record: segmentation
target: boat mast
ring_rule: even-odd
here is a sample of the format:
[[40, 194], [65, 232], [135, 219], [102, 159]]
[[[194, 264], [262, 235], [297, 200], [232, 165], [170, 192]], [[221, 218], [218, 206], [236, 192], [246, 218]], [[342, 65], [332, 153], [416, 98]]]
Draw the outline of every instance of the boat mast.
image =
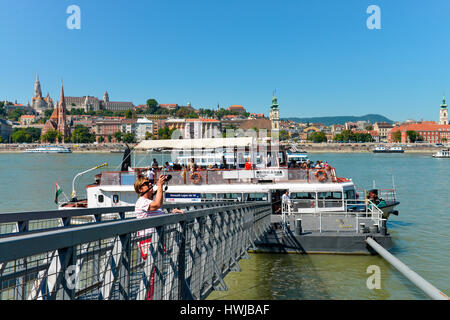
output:
[[105, 163], [87, 170], [83, 172], [77, 174], [74, 178], [72, 182], [72, 192], [71, 194], [72, 200], [76, 200], [75, 182], [75, 181], [78, 177], [96, 169], [103, 167], [108, 165], [108, 163]]

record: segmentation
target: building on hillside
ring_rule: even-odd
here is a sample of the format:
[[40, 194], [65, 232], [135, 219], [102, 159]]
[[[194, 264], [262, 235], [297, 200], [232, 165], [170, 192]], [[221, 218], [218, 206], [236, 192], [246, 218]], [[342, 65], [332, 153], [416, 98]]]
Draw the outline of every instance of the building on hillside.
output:
[[41, 137], [46, 134], [49, 130], [53, 130], [57, 131], [61, 133], [61, 142], [66, 143], [70, 141], [70, 130], [68, 125], [66, 121], [66, 107], [64, 93], [63, 85], [61, 82], [61, 88], [60, 99], [57, 107], [55, 107], [52, 114], [45, 124], [43, 128], [41, 133]]
[[114, 137], [114, 133], [118, 132], [122, 132], [122, 119], [103, 119], [101, 120], [95, 121], [93, 125], [93, 132], [94, 132], [96, 136], [96, 140], [99, 141], [100, 137], [102, 137], [104, 141], [111, 142], [117, 142], [117, 141]]
[[263, 119], [265, 117], [264, 113], [250, 113], [249, 117], [253, 119]]
[[394, 125], [384, 122], [376, 122], [373, 127], [373, 131], [374, 129], [376, 131], [380, 142], [387, 142], [389, 133], [392, 130], [393, 126]]
[[312, 133], [317, 132], [321, 132], [321, 129], [315, 126], [310, 126], [305, 128], [304, 128], [300, 136], [301, 138], [301, 140], [306, 141]]
[[[122, 102], [110, 101], [108, 92], [106, 90], [102, 100], [96, 97], [90, 96], [89, 95], [78, 97], [73, 97], [71, 96], [65, 97], [66, 110], [78, 109], [82, 109], [85, 111], [97, 111], [101, 110], [120, 111], [126, 111], [136, 108], [132, 102]], [[48, 93], [45, 99], [42, 95], [41, 85], [39, 80], [39, 76], [37, 75], [34, 87], [34, 95], [32, 99], [31, 107], [38, 115], [42, 116], [46, 110], [54, 110], [54, 105], [53, 100]]]
[[20, 117], [20, 121], [21, 125], [29, 125], [35, 122], [36, 120], [36, 116], [34, 115], [23, 115]]
[[336, 124], [334, 124], [330, 126], [331, 130], [331, 133], [333, 138], [337, 135], [342, 133], [342, 130], [343, 132], [345, 128], [344, 125]]
[[222, 136], [221, 130], [221, 126], [220, 122], [216, 119], [211, 119], [200, 118], [196, 119], [186, 119], [185, 129], [183, 136], [184, 139], [196, 139], [213, 138], [217, 138]]
[[171, 110], [176, 110], [178, 108], [178, 104], [159, 104], [159, 107], [164, 109]]
[[232, 105], [226, 109], [229, 111], [237, 112], [241, 114], [246, 113], [246, 109], [241, 105]]
[[148, 119], [144, 117], [145, 118], [141, 118], [137, 119], [136, 124], [136, 138], [138, 142], [144, 140], [146, 136], [147, 132], [153, 135], [154, 133], [154, 126], [153, 121]]
[[47, 110], [53, 110], [54, 106], [53, 99], [51, 99], [49, 94], [48, 92], [45, 98], [42, 96], [42, 92], [38, 74], [37, 73], [36, 80], [34, 86], [34, 95], [32, 98], [32, 102], [30, 107], [39, 115], [42, 116], [45, 112]]

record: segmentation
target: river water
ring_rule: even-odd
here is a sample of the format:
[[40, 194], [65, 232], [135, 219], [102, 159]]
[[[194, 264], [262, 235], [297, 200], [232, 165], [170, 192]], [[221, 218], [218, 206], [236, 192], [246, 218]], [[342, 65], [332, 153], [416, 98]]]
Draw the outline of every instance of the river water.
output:
[[[393, 248], [389, 251], [416, 272], [446, 294], [450, 294], [450, 231], [450, 184], [449, 179], [450, 159], [433, 159], [430, 154], [420, 154], [324, 153], [316, 154], [310, 153], [310, 159], [327, 161], [336, 168], [338, 176], [352, 178], [358, 188], [370, 188], [375, 184], [379, 188], [390, 188], [394, 183], [397, 190], [399, 216], [391, 216], [387, 226], [393, 238]], [[399, 299], [428, 299], [425, 295], [379, 256], [322, 255], [270, 254], [250, 254], [250, 259], [239, 261], [242, 272], [231, 272], [224, 278], [229, 290], [213, 292], [208, 299]], [[105, 162], [109, 163], [107, 170], [120, 170], [121, 154], [106, 153], [40, 154], [5, 154], [0, 154], [0, 212], [32, 211], [54, 209], [54, 186], [56, 181], [69, 197], [73, 177], [80, 172]], [[367, 273], [368, 266], [379, 266], [381, 273], [381, 289], [368, 289], [367, 280], [373, 273]], [[80, 178], [76, 185], [77, 194], [82, 195], [84, 185], [93, 182], [93, 172]], [[151, 164], [149, 155], [137, 155], [136, 165], [143, 166]], [[153, 155], [160, 163], [165, 159], [160, 155]]]

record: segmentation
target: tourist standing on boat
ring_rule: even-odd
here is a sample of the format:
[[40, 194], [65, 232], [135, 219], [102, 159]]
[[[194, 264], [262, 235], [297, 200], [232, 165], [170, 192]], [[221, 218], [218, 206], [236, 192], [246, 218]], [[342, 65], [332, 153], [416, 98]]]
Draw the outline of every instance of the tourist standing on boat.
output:
[[152, 184], [153, 182], [154, 184], [154, 170], [153, 168], [148, 168], [150, 169], [146, 172], [146, 176]]
[[159, 167], [158, 163], [154, 157], [153, 161], [152, 166], [153, 169], [157, 170]]
[[251, 170], [252, 168], [252, 163], [251, 163], [249, 158], [247, 158], [247, 162], [245, 164], [245, 169], [247, 170]]

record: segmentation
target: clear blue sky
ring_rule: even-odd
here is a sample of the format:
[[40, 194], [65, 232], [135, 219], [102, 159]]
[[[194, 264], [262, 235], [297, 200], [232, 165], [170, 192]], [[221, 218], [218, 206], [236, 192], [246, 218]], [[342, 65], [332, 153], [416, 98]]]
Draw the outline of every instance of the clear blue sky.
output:
[[[194, 107], [215, 107], [219, 102], [222, 107], [241, 103], [250, 112], [269, 112], [273, 88], [277, 89], [281, 117], [294, 116], [304, 117], [317, 116], [381, 114], [395, 120], [417, 119], [438, 120], [440, 103], [444, 93], [450, 94], [450, 0], [419, 0], [372, 1], [358, 0], [278, 0], [194, 0], [96, 1], [86, 0], [9, 1], [0, 0], [0, 98], [25, 103], [32, 98], [36, 72], [39, 72], [43, 92], [58, 100], [61, 79], [63, 78], [66, 96], [83, 96], [87, 94], [101, 98], [107, 89], [112, 101], [131, 101], [136, 105], [154, 97], [158, 102], [184, 104], [190, 101]], [[73, 3], [81, 7], [81, 30], [68, 30], [66, 8]], [[373, 3], [381, 8], [381, 30], [368, 30], [366, 8]]]

